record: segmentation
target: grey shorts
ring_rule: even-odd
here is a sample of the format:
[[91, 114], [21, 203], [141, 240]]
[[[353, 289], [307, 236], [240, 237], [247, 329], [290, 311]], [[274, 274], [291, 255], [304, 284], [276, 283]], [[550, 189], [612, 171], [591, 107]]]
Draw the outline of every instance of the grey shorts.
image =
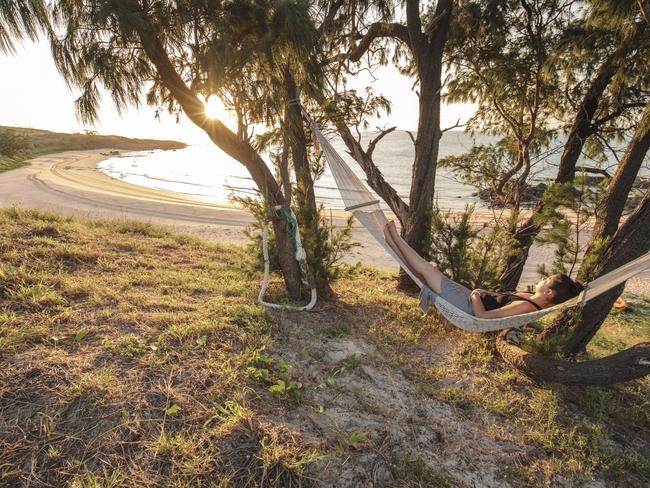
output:
[[466, 313], [473, 315], [473, 311], [470, 296], [472, 292], [468, 288], [445, 277], [441, 279], [441, 292], [438, 294], [426, 286], [423, 287], [420, 296], [420, 306], [426, 314], [428, 312], [430, 304], [434, 303], [437, 296], [439, 296], [443, 299]]

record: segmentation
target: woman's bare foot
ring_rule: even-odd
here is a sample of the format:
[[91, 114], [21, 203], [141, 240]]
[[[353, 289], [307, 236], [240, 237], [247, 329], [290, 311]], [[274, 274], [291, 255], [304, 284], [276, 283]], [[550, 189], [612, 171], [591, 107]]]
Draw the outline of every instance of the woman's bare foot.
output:
[[384, 235], [386, 239], [387, 240], [393, 239], [397, 232], [395, 222], [392, 220], [385, 225], [384, 230]]

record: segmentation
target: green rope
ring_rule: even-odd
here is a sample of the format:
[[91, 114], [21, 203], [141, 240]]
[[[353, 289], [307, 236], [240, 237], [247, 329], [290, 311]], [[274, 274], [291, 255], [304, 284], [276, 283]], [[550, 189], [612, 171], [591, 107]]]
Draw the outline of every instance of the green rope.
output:
[[286, 225], [287, 233], [291, 241], [294, 252], [297, 252], [297, 247], [296, 234], [298, 231], [298, 224], [296, 219], [293, 213], [290, 209], [283, 207], [276, 210], [277, 215], [285, 221]]

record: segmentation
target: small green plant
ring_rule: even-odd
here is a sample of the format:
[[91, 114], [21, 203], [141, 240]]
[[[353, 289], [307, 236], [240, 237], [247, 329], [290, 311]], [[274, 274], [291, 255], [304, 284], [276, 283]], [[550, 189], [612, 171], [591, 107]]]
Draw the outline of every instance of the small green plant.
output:
[[367, 437], [365, 433], [361, 431], [353, 431], [348, 434], [347, 440], [347, 446], [353, 448], [357, 448], [366, 441]]
[[498, 285], [499, 276], [505, 262], [513, 251], [514, 240], [507, 232], [507, 223], [496, 219], [489, 223], [485, 223], [480, 226], [473, 225], [471, 221], [474, 211], [474, 206], [468, 205], [462, 214], [458, 215], [451, 212], [443, 212], [436, 208], [433, 212], [430, 253], [432, 260], [440, 270], [449, 276], [455, 281], [463, 284], [471, 288], [480, 288], [491, 289]]
[[269, 374], [269, 370], [265, 368], [258, 368], [250, 366], [246, 370], [246, 375], [250, 378], [267, 382], [271, 381]]
[[126, 359], [132, 359], [144, 353], [147, 347], [143, 340], [136, 336], [132, 335], [128, 335], [112, 341], [108, 339], [102, 340], [102, 345], [110, 349], [121, 356]]
[[59, 459], [61, 456], [61, 451], [54, 447], [53, 446], [49, 446], [47, 452], [47, 454], [48, 458], [53, 459]]
[[165, 410], [165, 415], [168, 416], [174, 416], [181, 412], [181, 408], [179, 405], [175, 404]]
[[230, 400], [221, 405], [215, 405], [215, 414], [206, 420], [203, 424], [205, 428], [209, 427], [215, 420], [225, 422], [242, 418], [247, 412], [246, 407], [236, 401]]
[[277, 361], [267, 354], [262, 352], [258, 352], [248, 361], [255, 366], [248, 366], [246, 370], [246, 375], [250, 378], [262, 381], [272, 385], [267, 389], [272, 393], [280, 397], [287, 398], [291, 395], [298, 403], [301, 398], [302, 383], [291, 379], [288, 372], [288, 365], [281, 359]]
[[459, 406], [465, 403], [466, 398], [462, 390], [458, 388], [446, 388], [441, 391], [443, 400], [448, 403]]
[[81, 330], [75, 334], [75, 342], [78, 344], [80, 344], [86, 337], [89, 333], [90, 332], [86, 329], [83, 329]]
[[289, 379], [287, 374], [285, 374], [283, 378], [277, 380], [275, 384], [269, 387], [269, 391], [274, 394], [282, 397], [286, 397], [291, 394], [292, 394], [296, 401], [300, 401], [302, 384], [298, 382]]
[[301, 391], [302, 385], [301, 383], [290, 379], [288, 372], [288, 366], [284, 361], [280, 360], [277, 363], [277, 370], [280, 378], [269, 388], [270, 393], [286, 398], [290, 395], [293, 395], [294, 399], [299, 402], [301, 398]]
[[359, 357], [355, 354], [351, 354], [339, 363], [339, 365], [332, 370], [327, 376], [324, 381], [319, 384], [319, 388], [331, 387], [335, 386], [335, 379], [345, 375], [352, 371], [357, 367], [359, 363]]

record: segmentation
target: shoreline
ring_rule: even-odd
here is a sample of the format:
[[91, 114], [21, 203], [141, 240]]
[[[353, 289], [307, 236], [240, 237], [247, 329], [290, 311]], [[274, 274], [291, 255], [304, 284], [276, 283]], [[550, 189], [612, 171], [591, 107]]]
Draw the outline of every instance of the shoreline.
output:
[[[181, 232], [187, 232], [208, 240], [240, 244], [248, 242], [242, 230], [254, 220], [246, 210], [233, 206], [208, 202], [166, 190], [153, 189], [128, 183], [108, 176], [97, 168], [98, 163], [112, 155], [104, 154], [115, 149], [98, 149], [48, 154], [31, 159], [28, 166], [0, 174], [0, 206], [12, 206], [33, 207], [69, 215], [91, 218], [111, 218], [143, 220], [155, 224], [169, 226]], [[398, 270], [397, 264], [359, 223], [355, 222], [353, 229], [353, 239], [361, 244], [345, 257], [343, 261], [352, 264], [359, 262], [388, 270]], [[538, 280], [536, 268], [538, 264], [552, 262], [553, 250], [547, 247], [533, 246], [519, 288]], [[650, 270], [628, 281], [628, 290], [650, 295]], [[339, 209], [331, 209], [334, 226], [340, 227], [344, 225], [349, 213]], [[475, 211], [472, 223], [482, 223], [491, 220], [492, 211]]]

